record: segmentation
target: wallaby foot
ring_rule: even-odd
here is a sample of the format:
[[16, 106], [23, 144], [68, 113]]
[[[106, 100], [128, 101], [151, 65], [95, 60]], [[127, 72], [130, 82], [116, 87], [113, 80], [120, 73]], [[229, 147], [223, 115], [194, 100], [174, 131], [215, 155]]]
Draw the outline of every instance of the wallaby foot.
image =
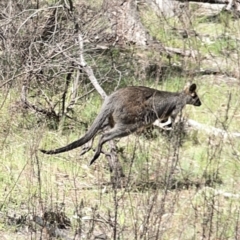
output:
[[[94, 138], [93, 138], [83, 146], [81, 152], [80, 151], [80, 156], [84, 155], [86, 153], [92, 149]], [[102, 131], [107, 131], [105, 130], [109, 129], [110, 124], [109, 123], [109, 119], [106, 119], [106, 120], [103, 124], [99, 130], [99, 132]]]
[[91, 161], [90, 160], [89, 166], [91, 166], [97, 159], [100, 155], [100, 152], [99, 154], [95, 154]]
[[115, 138], [127, 136], [132, 133], [136, 131], [139, 127], [139, 124], [130, 125], [120, 124], [116, 124], [112, 129], [105, 133], [104, 133], [100, 139], [94, 156], [90, 162], [90, 164], [91, 166], [100, 155], [102, 151], [102, 148], [103, 144]]
[[82, 148], [81, 153], [80, 151], [80, 156], [84, 155], [86, 153], [92, 149], [93, 141], [95, 139], [91, 139], [90, 141], [85, 144]]

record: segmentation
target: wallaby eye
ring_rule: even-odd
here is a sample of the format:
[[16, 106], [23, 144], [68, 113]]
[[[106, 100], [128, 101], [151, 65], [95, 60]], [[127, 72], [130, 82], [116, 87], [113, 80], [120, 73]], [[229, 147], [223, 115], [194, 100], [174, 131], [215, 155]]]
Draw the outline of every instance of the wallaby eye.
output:
[[193, 93], [192, 92], [191, 96], [193, 99], [197, 98], [197, 94]]

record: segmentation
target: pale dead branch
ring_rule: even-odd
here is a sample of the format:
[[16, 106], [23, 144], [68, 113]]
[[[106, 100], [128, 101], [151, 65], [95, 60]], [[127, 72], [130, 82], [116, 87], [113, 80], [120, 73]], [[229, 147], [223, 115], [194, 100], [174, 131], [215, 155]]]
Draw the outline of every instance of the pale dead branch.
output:
[[[118, 159], [118, 157], [116, 151], [116, 145], [113, 139], [109, 141], [110, 153], [104, 153], [109, 163], [110, 171], [113, 172], [114, 176], [111, 176], [111, 180], [113, 184], [114, 187], [121, 185], [121, 178], [125, 176], [124, 175], [122, 167]], [[78, 34], [79, 52], [79, 56], [80, 60], [79, 65], [79, 69], [81, 69], [85, 71], [89, 79], [94, 87], [100, 95], [101, 96], [103, 100], [108, 96], [100, 85], [94, 74], [92, 69], [87, 63], [84, 58], [83, 51], [84, 53], [83, 43], [83, 39], [81, 33]], [[91, 141], [86, 148], [87, 150], [84, 149], [84, 146], [83, 150], [82, 155], [92, 147], [92, 141]]]
[[83, 39], [81, 33], [79, 33], [78, 36], [79, 50], [80, 64], [79, 68], [81, 69], [82, 68], [87, 74], [90, 80], [94, 87], [103, 99], [105, 99], [107, 95], [100, 85], [99, 84], [94, 74], [92, 69], [86, 62], [83, 55]]
[[222, 139], [233, 138], [240, 138], [240, 133], [236, 132], [232, 132], [226, 131], [222, 129], [206, 125], [207, 124], [202, 124], [194, 120], [190, 119], [186, 119], [185, 121], [184, 119], [185, 126], [187, 130], [192, 130], [190, 129], [199, 130], [204, 132], [207, 134], [215, 136], [220, 136], [224, 138]]
[[228, 192], [226, 192], [222, 190], [218, 190], [211, 187], [205, 187], [203, 188], [199, 191], [196, 193], [195, 197], [203, 197], [210, 196], [208, 197], [222, 196], [227, 199], [238, 199], [240, 198], [240, 194], [236, 194]]
[[164, 50], [168, 53], [173, 53], [177, 55], [179, 55], [185, 57], [194, 57], [194, 58], [199, 54], [198, 51], [194, 50], [182, 50], [178, 48], [166, 47], [164, 47]]
[[[204, 132], [209, 135], [214, 136], [222, 137], [223, 139], [234, 138], [240, 138], [240, 133], [238, 132], [231, 132], [218, 128], [206, 125], [207, 124], [202, 124], [194, 120], [190, 119], [183, 119], [182, 122], [183, 120], [185, 130], [189, 131], [194, 130], [198, 130]], [[158, 120], [157, 120], [152, 124], [155, 126], [165, 129], [163, 123], [162, 123]], [[180, 121], [179, 117], [178, 120], [176, 122]]]

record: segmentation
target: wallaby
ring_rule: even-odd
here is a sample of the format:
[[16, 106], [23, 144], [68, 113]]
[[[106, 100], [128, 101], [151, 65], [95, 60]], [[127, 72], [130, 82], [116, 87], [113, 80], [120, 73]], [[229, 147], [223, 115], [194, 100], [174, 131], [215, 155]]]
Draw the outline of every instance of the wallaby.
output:
[[[106, 98], [103, 104], [100, 112], [87, 132], [82, 138], [73, 142], [66, 146], [53, 150], [39, 150], [46, 154], [56, 154], [68, 151], [74, 149], [83, 145], [95, 137], [98, 131], [107, 125], [111, 127], [108, 131], [104, 132], [100, 138], [94, 156], [90, 162], [90, 166], [100, 155], [103, 144], [112, 139], [126, 136], [134, 132], [140, 128], [149, 126], [157, 120], [163, 127], [170, 123], [173, 124], [178, 113], [183, 109], [186, 104], [197, 106], [201, 106], [201, 102], [196, 92], [196, 84], [192, 84], [185, 87], [185, 89], [181, 92], [171, 92], [163, 91], [141, 86], [132, 86], [123, 88], [116, 91]], [[160, 122], [164, 119], [164, 123]], [[165, 122], [167, 119], [167, 124]]]

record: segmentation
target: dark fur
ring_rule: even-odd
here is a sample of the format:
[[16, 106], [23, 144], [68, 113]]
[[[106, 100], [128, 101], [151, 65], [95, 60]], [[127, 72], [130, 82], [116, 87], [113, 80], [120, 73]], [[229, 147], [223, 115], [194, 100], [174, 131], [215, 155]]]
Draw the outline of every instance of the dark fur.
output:
[[154, 123], [155, 120], [160, 119], [166, 119], [170, 117], [172, 122], [173, 123], [177, 115], [183, 108], [187, 104], [198, 106], [200, 106], [201, 102], [195, 91], [196, 89], [196, 84], [192, 84], [181, 92], [168, 92], [140, 86], [123, 88], [116, 91], [106, 98], [99, 114], [88, 131], [83, 137], [64, 147], [53, 150], [39, 150], [46, 154], [55, 154], [68, 151], [83, 145], [93, 138], [101, 128], [107, 124], [111, 127], [111, 129], [103, 133], [100, 139], [94, 156], [90, 163], [91, 164], [99, 157], [103, 144], [112, 139], [126, 136], [134, 132], [139, 128], [146, 127]]

